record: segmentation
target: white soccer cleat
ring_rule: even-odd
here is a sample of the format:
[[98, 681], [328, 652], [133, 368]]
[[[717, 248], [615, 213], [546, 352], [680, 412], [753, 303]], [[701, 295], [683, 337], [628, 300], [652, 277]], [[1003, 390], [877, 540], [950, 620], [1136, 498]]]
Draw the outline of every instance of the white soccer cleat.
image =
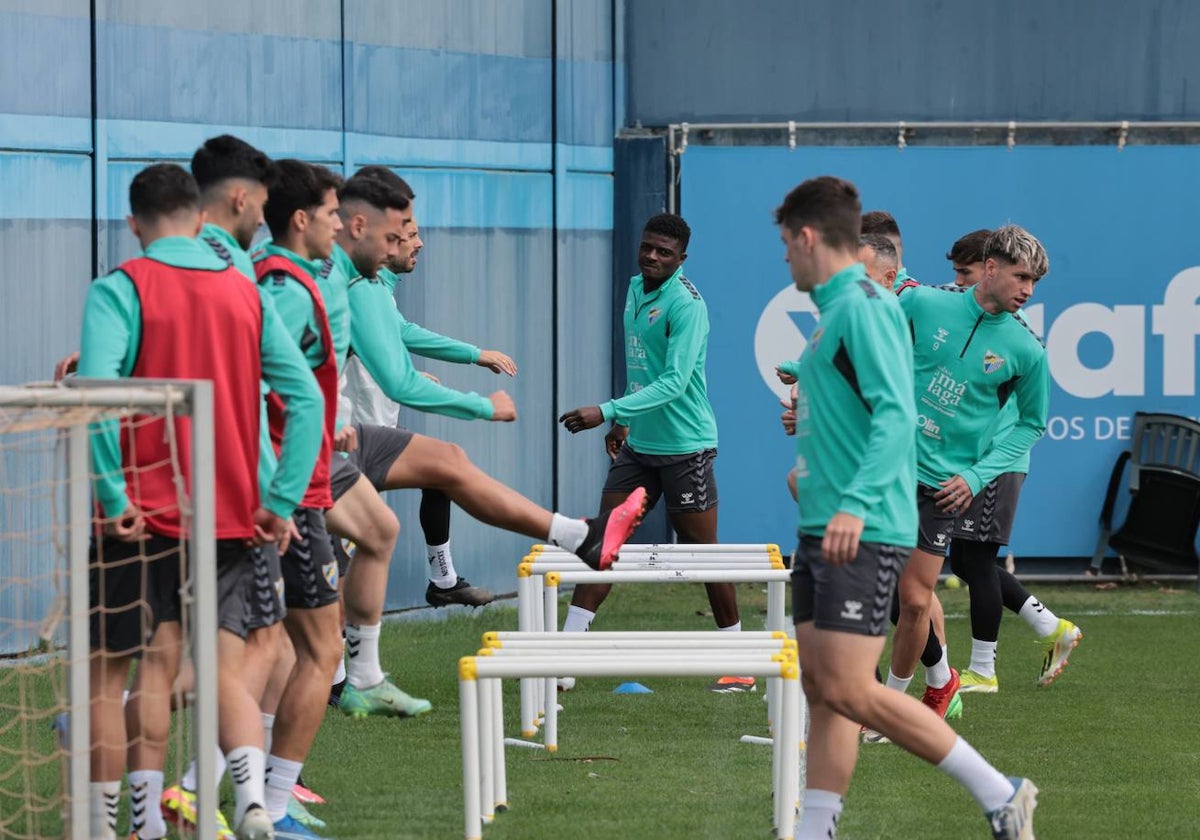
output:
[[1038, 789], [1030, 780], [1010, 777], [1015, 789], [1013, 794], [1005, 805], [986, 815], [995, 840], [1035, 840], [1033, 832], [1033, 813], [1036, 808]]

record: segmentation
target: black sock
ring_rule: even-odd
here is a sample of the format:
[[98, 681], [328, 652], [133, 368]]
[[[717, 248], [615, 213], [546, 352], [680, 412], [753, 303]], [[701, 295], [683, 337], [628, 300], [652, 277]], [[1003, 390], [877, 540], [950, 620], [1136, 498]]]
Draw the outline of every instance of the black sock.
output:
[[451, 501], [448, 496], [441, 491], [427, 489], [422, 491], [421, 501], [419, 509], [419, 521], [425, 537], [426, 544], [432, 546], [441, 546], [449, 542], [450, 538]]
[[951, 570], [969, 586], [972, 637], [981, 641], [997, 642], [1003, 609], [1000, 580], [996, 563], [1000, 547], [995, 543], [969, 541], [955, 538], [951, 541], [950, 558]]
[[1003, 606], [1014, 613], [1018, 613], [1032, 595], [1017, 579], [1014, 575], [1003, 568], [997, 567]]

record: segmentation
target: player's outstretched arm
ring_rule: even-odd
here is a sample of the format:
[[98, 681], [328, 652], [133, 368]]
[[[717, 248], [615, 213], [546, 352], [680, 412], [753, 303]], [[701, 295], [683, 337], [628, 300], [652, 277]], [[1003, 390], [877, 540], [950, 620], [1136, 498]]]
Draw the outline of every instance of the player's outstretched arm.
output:
[[609, 401], [600, 406], [604, 419], [627, 423], [633, 417], [650, 412], [678, 398], [683, 394], [694, 371], [708, 334], [708, 320], [705, 307], [698, 302], [694, 304], [675, 308], [669, 313], [670, 334], [663, 373], [647, 386], [618, 399]]
[[[349, 293], [351, 316], [350, 322], [351, 342], [354, 351], [386, 396], [394, 401], [420, 410], [463, 419], [511, 420], [515, 418], [515, 411], [510, 417], [511, 404], [497, 406], [496, 401], [473, 392], [464, 393], [433, 383], [419, 374], [414, 367], [403, 339], [402, 319], [382, 283], [358, 282], [351, 286]], [[496, 416], [497, 407], [503, 409], [500, 416]]]

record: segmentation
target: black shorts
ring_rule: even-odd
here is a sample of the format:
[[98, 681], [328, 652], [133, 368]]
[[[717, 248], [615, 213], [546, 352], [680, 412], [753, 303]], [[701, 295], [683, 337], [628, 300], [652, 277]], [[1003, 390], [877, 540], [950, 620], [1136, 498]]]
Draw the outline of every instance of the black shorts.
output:
[[793, 560], [792, 583], [792, 609], [794, 622], [798, 624], [811, 620], [818, 629], [839, 631], [870, 636], [885, 636], [888, 630], [892, 595], [897, 580], [910, 553], [909, 549], [886, 544], [861, 542], [854, 560], [845, 566], [829, 565], [821, 557], [822, 538], [814, 536], [802, 535]]
[[335, 503], [356, 484], [361, 474], [357, 466], [356, 459], [341, 452], [333, 452], [331, 460], [331, 488], [332, 498]]
[[718, 496], [713, 463], [718, 452], [715, 448], [682, 455], [650, 455], [637, 453], [626, 443], [609, 469], [603, 493], [630, 493], [638, 487], [645, 487], [647, 494], [647, 511], [655, 505], [660, 496], [666, 495], [666, 511], [671, 512], [702, 512], [717, 506]]
[[182, 556], [178, 539], [151, 535], [142, 542], [124, 542], [105, 537], [98, 543], [93, 539], [89, 553], [90, 621], [90, 643], [93, 650], [101, 649], [120, 654], [134, 654], [147, 644], [160, 622], [179, 620], [179, 593]]
[[361, 424], [357, 424], [358, 444], [356, 451], [352, 455], [360, 472], [365, 475], [376, 489], [382, 492], [385, 488], [388, 471], [411, 441], [415, 433], [403, 428]]
[[[181, 621], [180, 587], [183, 577], [181, 543], [179, 539], [150, 535], [145, 541], [129, 543], [105, 537], [98, 546], [93, 542], [90, 552], [91, 647], [116, 653], [133, 654], [147, 643], [160, 623]], [[218, 626], [244, 639], [248, 632], [253, 568], [248, 549], [241, 540], [218, 540], [216, 544], [217, 566]]]
[[973, 499], [967, 510], [961, 514], [950, 514], [939, 509], [933, 499], [936, 490], [925, 485], [918, 486], [918, 501], [919, 523], [918, 548], [930, 554], [945, 555], [951, 539], [983, 542], [1007, 545], [1010, 539], [1020, 492], [1025, 476], [1021, 473], [1004, 473], [982, 489]]
[[280, 558], [277, 546], [272, 543], [251, 550], [253, 565], [253, 591], [250, 598], [250, 608], [249, 629], [253, 630], [272, 626], [282, 620], [286, 614], [284, 598], [284, 583], [282, 575]]
[[339, 569], [325, 524], [324, 511], [307, 508], [297, 508], [292, 517], [300, 533], [299, 540], [294, 537], [282, 560], [285, 600], [288, 609], [315, 609], [338, 602]]

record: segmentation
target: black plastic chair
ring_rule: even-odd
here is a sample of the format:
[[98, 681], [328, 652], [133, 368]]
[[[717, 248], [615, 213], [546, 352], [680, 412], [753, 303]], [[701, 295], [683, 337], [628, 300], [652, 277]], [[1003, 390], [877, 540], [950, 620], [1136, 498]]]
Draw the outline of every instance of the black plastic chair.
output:
[[[1091, 565], [1091, 573], [1099, 573], [1107, 550], [1110, 546], [1128, 566], [1150, 573], [1197, 574], [1200, 563], [1195, 547], [1197, 531], [1200, 526], [1200, 424], [1186, 417], [1170, 414], [1137, 412], [1134, 417], [1131, 449], [1121, 453], [1113, 468], [1100, 518], [1101, 533]], [[1124, 521], [1114, 533], [1112, 521], [1114, 509], [1126, 465], [1129, 475], [1130, 506]]]

